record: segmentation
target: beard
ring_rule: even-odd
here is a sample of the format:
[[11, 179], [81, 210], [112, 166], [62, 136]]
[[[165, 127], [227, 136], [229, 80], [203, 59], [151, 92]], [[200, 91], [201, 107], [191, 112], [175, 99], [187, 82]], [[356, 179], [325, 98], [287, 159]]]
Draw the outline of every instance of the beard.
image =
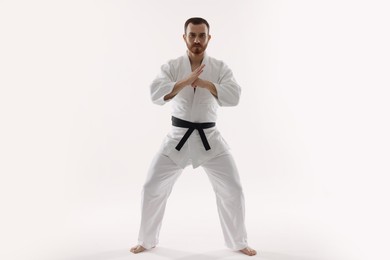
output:
[[187, 44], [187, 46], [190, 51], [195, 54], [200, 54], [204, 52], [207, 46], [208, 45], [195, 44], [193, 44], [189, 46]]

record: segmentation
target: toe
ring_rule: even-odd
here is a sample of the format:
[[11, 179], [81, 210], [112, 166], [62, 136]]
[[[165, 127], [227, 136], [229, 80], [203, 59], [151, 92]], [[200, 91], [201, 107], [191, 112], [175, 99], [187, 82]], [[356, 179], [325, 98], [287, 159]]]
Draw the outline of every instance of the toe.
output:
[[130, 251], [131, 252], [135, 254], [136, 254], [145, 250], [141, 245], [137, 245], [137, 246], [131, 248]]
[[253, 249], [249, 247], [247, 247], [241, 250], [240, 251], [245, 254], [251, 256], [255, 255], [257, 254], [256, 250]]

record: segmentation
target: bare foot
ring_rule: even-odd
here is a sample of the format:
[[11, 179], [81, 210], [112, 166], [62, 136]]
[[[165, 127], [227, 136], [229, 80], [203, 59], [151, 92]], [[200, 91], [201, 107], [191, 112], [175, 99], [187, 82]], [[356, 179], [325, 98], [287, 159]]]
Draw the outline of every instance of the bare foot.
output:
[[253, 249], [248, 246], [248, 247], [245, 248], [239, 251], [249, 256], [252, 256], [257, 254], [256, 250]]
[[[136, 246], [131, 248], [130, 251], [131, 252], [135, 254], [142, 252], [146, 250], [143, 246], [139, 245]], [[152, 247], [152, 248], [156, 248], [154, 247], [156, 246]]]

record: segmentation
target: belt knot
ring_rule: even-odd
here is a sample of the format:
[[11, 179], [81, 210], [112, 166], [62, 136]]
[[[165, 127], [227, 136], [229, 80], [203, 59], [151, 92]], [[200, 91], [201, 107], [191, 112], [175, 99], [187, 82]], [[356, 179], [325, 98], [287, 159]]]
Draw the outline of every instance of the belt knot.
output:
[[211, 149], [206, 137], [206, 136], [203, 130], [204, 129], [210, 128], [216, 126], [215, 122], [195, 123], [180, 119], [173, 116], [172, 117], [172, 125], [175, 126], [184, 128], [188, 128], [187, 132], [184, 135], [178, 144], [175, 148], [179, 151], [192, 133], [195, 129], [199, 132], [202, 142], [206, 150], [210, 150]]

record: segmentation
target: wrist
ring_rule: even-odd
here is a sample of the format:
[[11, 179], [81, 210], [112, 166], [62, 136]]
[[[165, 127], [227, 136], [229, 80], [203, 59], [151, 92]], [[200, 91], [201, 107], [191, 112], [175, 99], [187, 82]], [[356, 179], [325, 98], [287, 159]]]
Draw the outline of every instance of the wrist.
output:
[[205, 81], [205, 85], [208, 90], [211, 91], [212, 91], [214, 86], [212, 82], [208, 81]]

